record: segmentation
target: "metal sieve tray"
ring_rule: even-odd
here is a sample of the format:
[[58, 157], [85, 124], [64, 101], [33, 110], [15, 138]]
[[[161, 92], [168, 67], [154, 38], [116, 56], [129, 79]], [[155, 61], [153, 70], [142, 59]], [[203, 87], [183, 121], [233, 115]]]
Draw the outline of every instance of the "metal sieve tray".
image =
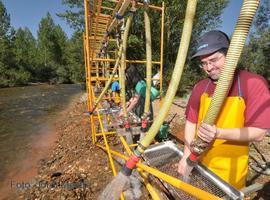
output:
[[[224, 199], [228, 199], [239, 200], [244, 198], [244, 194], [240, 191], [236, 189], [220, 178], [203, 165], [199, 163], [200, 164], [196, 165], [192, 171], [190, 178], [191, 178], [189, 184], [190, 184], [196, 187], [204, 190], [212, 194]], [[183, 153], [180, 149], [174, 142], [170, 141], [166, 141], [158, 144], [152, 145], [146, 150], [144, 154], [144, 159], [145, 157], [147, 163], [165, 173], [177, 178], [182, 179], [181, 175], [177, 171], [177, 169], [172, 169], [172, 162], [175, 166], [179, 162], [183, 154]], [[175, 199], [193, 199], [195, 198], [179, 189], [175, 188], [169, 184], [165, 184], [168, 190], [172, 192]]]

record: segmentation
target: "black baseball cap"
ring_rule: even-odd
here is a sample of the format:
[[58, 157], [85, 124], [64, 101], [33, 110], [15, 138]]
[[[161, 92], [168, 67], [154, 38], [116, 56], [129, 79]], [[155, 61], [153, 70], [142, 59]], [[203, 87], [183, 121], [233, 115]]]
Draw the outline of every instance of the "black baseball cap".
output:
[[214, 30], [206, 33], [199, 39], [197, 48], [195, 54], [191, 57], [193, 58], [213, 53], [223, 48], [229, 48], [229, 38], [224, 32], [216, 30]]

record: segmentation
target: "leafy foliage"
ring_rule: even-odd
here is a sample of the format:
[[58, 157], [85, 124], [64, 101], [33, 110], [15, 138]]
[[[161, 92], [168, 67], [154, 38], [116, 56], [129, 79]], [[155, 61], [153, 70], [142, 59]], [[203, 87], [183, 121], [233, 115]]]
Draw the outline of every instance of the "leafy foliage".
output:
[[270, 21], [270, 6], [269, 1], [265, 0], [266, 1], [262, 1], [258, 10], [255, 20], [253, 30], [250, 35], [250, 40], [244, 49], [243, 54], [241, 58], [240, 63], [241, 68], [245, 69], [249, 71], [257, 73], [265, 77], [270, 85], [270, 70], [269, 66], [270, 60], [270, 29], [269, 25]]
[[6, 10], [6, 9], [1, 1], [0, 2], [0, 51], [0, 86], [6, 86], [8, 85], [10, 81], [11, 67], [13, 64], [13, 58], [12, 60], [13, 55], [12, 48], [11, 50], [12, 42], [13, 30], [11, 26], [10, 25], [10, 17]]
[[70, 72], [70, 78], [72, 82], [79, 83], [85, 82], [84, 60], [83, 53], [83, 47], [82, 45], [83, 41], [82, 32], [76, 31], [75, 31], [71, 38], [68, 42], [67, 47], [67, 54], [70, 55], [67, 60], [68, 65]]
[[60, 26], [55, 24], [49, 12], [40, 22], [36, 40], [28, 28], [19, 28], [16, 31], [10, 24], [10, 17], [1, 1], [0, 2], [0, 65], [0, 87], [4, 87], [18, 85], [24, 85], [30, 82], [70, 83], [79, 83], [84, 82], [84, 63], [82, 43], [82, 32], [75, 32], [71, 39], [68, 39], [65, 33]]
[[[23, 28], [19, 28], [16, 32], [13, 46], [14, 48], [14, 55], [15, 65], [19, 70], [24, 71], [32, 75], [29, 75], [29, 78], [34, 75], [35, 71], [34, 66], [36, 65], [36, 61], [35, 60], [37, 48], [35, 39], [29, 29], [27, 28], [21, 29]], [[26, 84], [29, 80], [26, 79]]]
[[[70, 39], [69, 39], [59, 25], [56, 25], [49, 13], [40, 21], [38, 33], [38, 37], [34, 38], [32, 34], [28, 28], [20, 28], [16, 31], [10, 24], [10, 17], [5, 8], [1, 0], [0, 2], [0, 87], [3, 87], [24, 84], [31, 82], [81, 83], [85, 81], [83, 43], [82, 34], [84, 30], [84, 0], [62, 0], [62, 4], [67, 7], [66, 11], [57, 15], [66, 20], [72, 28], [76, 30]], [[242, 68], [258, 73], [270, 80], [269, 56], [270, 52], [270, 30], [269, 26], [270, 16], [270, 9], [269, 0], [262, 0], [250, 35], [249, 42], [244, 50], [240, 64]], [[193, 52], [197, 42], [197, 38], [206, 31], [218, 28], [221, 21], [220, 17], [224, 9], [228, 4], [229, 0], [205, 0], [198, 3], [192, 35], [190, 49], [183, 76], [180, 85], [179, 94], [189, 90], [192, 85], [204, 76], [203, 72], [199, 68], [195, 60], [189, 59]], [[164, 76], [165, 90], [169, 83], [175, 62], [179, 46], [184, 20], [187, 0], [165, 0], [164, 54], [162, 55], [164, 59]], [[139, 8], [135, 14], [128, 39], [127, 58], [145, 60], [145, 38], [143, 12], [143, 8]], [[151, 25], [152, 43], [152, 56], [154, 61], [159, 60], [160, 56], [160, 31], [161, 21], [160, 12], [155, 10], [150, 9], [149, 13]], [[150, 0], [151, 4], [161, 5], [162, 0]], [[108, 45], [111, 51], [116, 48], [115, 43]], [[93, 0], [90, 0], [90, 10], [94, 9]], [[109, 1], [103, 5], [109, 7], [114, 3]], [[138, 65], [141, 71], [144, 71], [145, 65]], [[158, 68], [154, 68], [154, 74]]]
[[82, 0], [62, 0], [62, 4], [63, 4], [70, 8], [70, 10], [67, 10], [63, 13], [59, 13], [58, 16], [67, 20], [67, 21], [71, 27], [78, 31], [83, 30], [84, 24], [84, 1]]
[[0, 26], [0, 34], [1, 38], [5, 36], [8, 36], [8, 32], [9, 33], [11, 29], [10, 22], [10, 16], [7, 12], [5, 7], [4, 6], [4, 5], [1, 0], [0, 3], [0, 23], [1, 21]]

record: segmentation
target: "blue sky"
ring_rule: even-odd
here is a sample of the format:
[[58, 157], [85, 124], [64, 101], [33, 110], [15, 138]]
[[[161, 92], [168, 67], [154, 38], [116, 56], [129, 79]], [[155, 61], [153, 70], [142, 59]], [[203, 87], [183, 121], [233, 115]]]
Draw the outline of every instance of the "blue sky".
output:
[[2, 0], [2, 1], [6, 8], [8, 13], [10, 14], [11, 21], [11, 25], [17, 29], [17, 28], [22, 27], [27, 27], [31, 30], [32, 34], [36, 37], [39, 24], [40, 20], [45, 16], [47, 12], [50, 12], [54, 20], [55, 24], [59, 24], [66, 33], [69, 38], [73, 34], [73, 30], [69, 28], [65, 21], [58, 17], [56, 14], [57, 13], [65, 11], [65, 7], [61, 4], [61, 0]]
[[[56, 16], [56, 13], [63, 12], [66, 8], [61, 4], [61, 0], [2, 0], [11, 18], [11, 22], [12, 26], [16, 28], [23, 27], [27, 27], [31, 30], [32, 34], [36, 37], [37, 32], [39, 23], [41, 18], [45, 16], [47, 12], [50, 12], [56, 24], [59, 24], [66, 33], [69, 38], [72, 34], [73, 30], [69, 28], [65, 21]], [[219, 29], [225, 32], [229, 35], [231, 35], [240, 11], [240, 8], [242, 4], [243, 0], [231, 0], [229, 5], [224, 11], [221, 17], [223, 21]]]
[[239, 17], [241, 7], [243, 2], [243, 0], [230, 0], [229, 4], [225, 9], [222, 15], [221, 16], [222, 21], [223, 21], [220, 28], [219, 29], [224, 32], [228, 34], [230, 37], [232, 34], [237, 21], [238, 15]]

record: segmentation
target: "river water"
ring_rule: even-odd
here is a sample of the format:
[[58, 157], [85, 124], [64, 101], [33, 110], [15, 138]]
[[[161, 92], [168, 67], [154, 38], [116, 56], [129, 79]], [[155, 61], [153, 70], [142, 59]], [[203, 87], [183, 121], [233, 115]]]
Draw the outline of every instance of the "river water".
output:
[[25, 158], [29, 150], [33, 145], [33, 140], [42, 138], [41, 134], [49, 133], [59, 113], [64, 110], [73, 96], [82, 93], [81, 87], [78, 85], [40, 85], [38, 86], [19, 87], [11, 88], [6, 88], [0, 89], [0, 180], [4, 179], [10, 169], [19, 168], [21, 163]]

